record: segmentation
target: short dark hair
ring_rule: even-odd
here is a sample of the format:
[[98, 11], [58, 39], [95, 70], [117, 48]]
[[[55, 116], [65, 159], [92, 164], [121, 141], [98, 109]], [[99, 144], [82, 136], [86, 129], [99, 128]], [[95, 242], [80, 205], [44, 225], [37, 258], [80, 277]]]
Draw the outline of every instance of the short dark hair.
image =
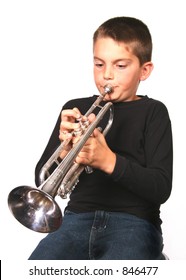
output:
[[146, 62], [151, 61], [152, 51], [152, 40], [150, 32], [147, 26], [140, 20], [135, 18], [129, 17], [116, 17], [108, 20], [101, 24], [95, 32], [93, 36], [93, 41], [94, 45], [98, 38], [109, 37], [118, 42], [129, 44], [132, 48], [134, 54], [138, 57], [140, 64], [141, 65], [142, 65]]

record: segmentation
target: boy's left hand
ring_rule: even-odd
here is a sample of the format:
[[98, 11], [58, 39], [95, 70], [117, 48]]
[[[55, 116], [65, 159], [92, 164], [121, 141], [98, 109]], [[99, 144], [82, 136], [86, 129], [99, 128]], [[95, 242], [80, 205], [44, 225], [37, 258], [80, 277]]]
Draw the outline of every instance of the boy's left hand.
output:
[[90, 166], [94, 168], [99, 169], [103, 171], [108, 174], [112, 173], [114, 169], [116, 160], [116, 155], [110, 149], [107, 144], [104, 136], [97, 127], [93, 133], [93, 135], [89, 138], [80, 152], [77, 157], [76, 160], [77, 163]]

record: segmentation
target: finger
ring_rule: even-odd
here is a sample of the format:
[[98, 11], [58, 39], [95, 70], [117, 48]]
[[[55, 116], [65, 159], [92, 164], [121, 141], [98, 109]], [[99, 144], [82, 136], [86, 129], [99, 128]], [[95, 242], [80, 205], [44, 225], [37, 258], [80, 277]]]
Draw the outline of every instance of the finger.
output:
[[75, 160], [78, 164], [89, 165], [91, 164], [91, 162], [87, 154], [87, 153], [80, 152], [76, 158]]
[[59, 138], [62, 142], [63, 141], [69, 140], [69, 142], [72, 138], [72, 134], [67, 131], [63, 130], [64, 131], [59, 131]]
[[78, 108], [74, 107], [73, 110], [75, 114], [76, 118], [77, 119], [81, 117], [81, 113]]
[[88, 119], [90, 122], [91, 123], [96, 119], [96, 115], [93, 113], [91, 113], [88, 117]]
[[97, 138], [101, 137], [103, 134], [102, 133], [102, 129], [100, 128], [95, 128], [94, 133], [93, 131], [93, 136]]
[[66, 109], [61, 112], [61, 119], [66, 121], [66, 120], [70, 119], [71, 121], [75, 121], [77, 119], [81, 117], [81, 113], [80, 112], [77, 108], [72, 108], [74, 109]]
[[66, 131], [71, 132], [73, 130], [78, 129], [80, 128], [80, 124], [78, 123], [77, 123], [66, 121], [62, 120], [64, 121], [61, 121], [60, 126], [60, 131], [63, 132], [61, 131]]

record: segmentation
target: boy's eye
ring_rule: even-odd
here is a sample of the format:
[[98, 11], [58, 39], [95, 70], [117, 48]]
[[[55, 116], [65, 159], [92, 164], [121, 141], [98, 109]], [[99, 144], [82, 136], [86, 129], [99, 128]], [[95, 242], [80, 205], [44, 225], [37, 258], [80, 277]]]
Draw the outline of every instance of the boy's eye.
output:
[[94, 63], [96, 67], [97, 67], [99, 68], [103, 66], [103, 63], [97, 63], [99, 62], [95, 63]]
[[119, 64], [115, 65], [120, 69], [123, 69], [127, 67], [127, 65], [125, 64]]

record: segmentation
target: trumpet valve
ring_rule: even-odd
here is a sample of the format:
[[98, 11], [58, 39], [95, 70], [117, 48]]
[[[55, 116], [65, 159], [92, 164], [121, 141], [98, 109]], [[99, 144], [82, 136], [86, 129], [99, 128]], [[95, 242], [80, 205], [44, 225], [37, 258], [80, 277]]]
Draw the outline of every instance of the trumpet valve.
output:
[[81, 127], [83, 131], [85, 131], [89, 125], [90, 123], [88, 119], [87, 119], [83, 121], [81, 121]]
[[86, 118], [84, 121], [81, 117], [81, 119], [78, 119], [80, 125], [79, 128], [75, 129], [73, 132], [74, 136], [81, 136], [86, 130], [90, 123], [88, 119]]

